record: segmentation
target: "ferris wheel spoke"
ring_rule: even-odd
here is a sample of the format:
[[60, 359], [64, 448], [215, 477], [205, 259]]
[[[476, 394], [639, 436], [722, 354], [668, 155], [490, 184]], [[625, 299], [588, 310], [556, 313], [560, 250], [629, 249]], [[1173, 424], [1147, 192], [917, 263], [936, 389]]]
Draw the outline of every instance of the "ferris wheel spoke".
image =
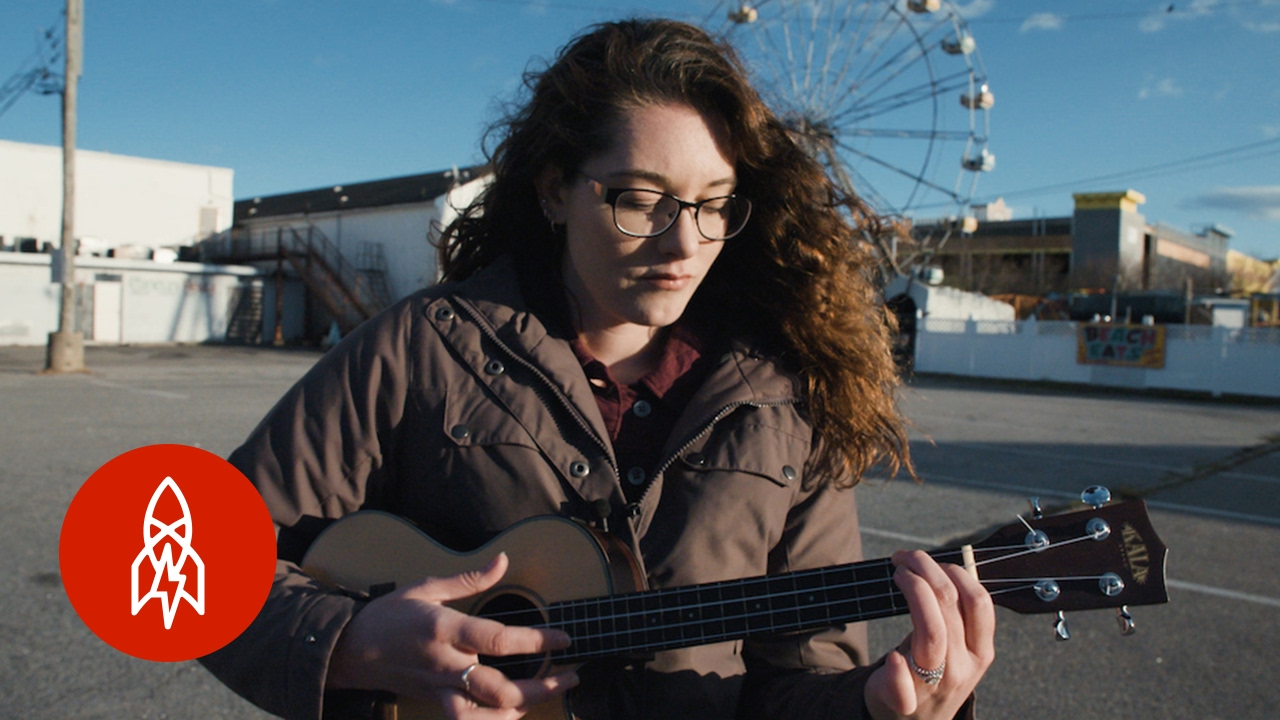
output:
[[[845, 143], [840, 143], [841, 147], [858, 156], [883, 168], [930, 188], [947, 196], [956, 201], [961, 201], [960, 196], [954, 190], [948, 189], [930, 181], [921, 174], [913, 173], [867, 152], [860, 150]], [[904, 209], [910, 204], [904, 204]]]
[[903, 89], [889, 95], [853, 105], [832, 116], [846, 123], [857, 123], [868, 118], [887, 113], [917, 103], [932, 100], [941, 92], [949, 92], [967, 86], [967, 73], [961, 72], [940, 79], [927, 82]]
[[[845, 7], [845, 12], [839, 23], [839, 27], [834, 23], [828, 24], [828, 35], [826, 47], [826, 60], [823, 67], [830, 69], [837, 57], [838, 53], [847, 43], [840, 39], [848, 32], [854, 9], [854, 3], [848, 3]], [[830, 95], [830, 91], [835, 91], [839, 95], [839, 89], [845, 85], [845, 79], [852, 68], [857, 54], [855, 48], [857, 37], [849, 38], [847, 45], [849, 50], [845, 53], [838, 69], [827, 85], [829, 102], [834, 102], [834, 98]], [[870, 2], [862, 3], [863, 13], [857, 24], [859, 28], [865, 23], [867, 15], [872, 7]]]
[[839, 131], [838, 135], [842, 137], [860, 137], [895, 139], [931, 139], [965, 141], [969, 140], [971, 136], [969, 132], [963, 131], [931, 130], [932, 129], [919, 130], [881, 129], [869, 128], [847, 128]]

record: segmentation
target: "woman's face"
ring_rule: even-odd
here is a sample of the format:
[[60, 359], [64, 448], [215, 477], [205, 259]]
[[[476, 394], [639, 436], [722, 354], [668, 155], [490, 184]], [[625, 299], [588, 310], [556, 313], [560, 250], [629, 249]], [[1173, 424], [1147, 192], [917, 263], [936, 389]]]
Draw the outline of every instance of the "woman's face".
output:
[[618, 330], [636, 326], [655, 328], [671, 325], [680, 317], [722, 249], [723, 242], [708, 241], [699, 233], [692, 208], [681, 210], [673, 226], [654, 238], [635, 238], [622, 233], [615, 224], [613, 210], [601, 195], [602, 190], [625, 188], [663, 191], [690, 203], [731, 194], [736, 184], [734, 164], [726, 152], [723, 131], [689, 106], [675, 104], [645, 106], [624, 115], [610, 149], [585, 161], [579, 174], [542, 187], [553, 220], [566, 226], [566, 247], [563, 270], [566, 283], [576, 301], [581, 332]]

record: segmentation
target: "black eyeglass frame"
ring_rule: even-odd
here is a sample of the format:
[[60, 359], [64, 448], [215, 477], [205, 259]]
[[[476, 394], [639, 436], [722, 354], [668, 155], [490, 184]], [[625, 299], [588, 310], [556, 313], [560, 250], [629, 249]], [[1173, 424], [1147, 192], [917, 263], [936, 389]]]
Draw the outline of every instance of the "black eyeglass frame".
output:
[[[732, 194], [705, 199], [697, 202], [686, 201], [670, 193], [651, 189], [620, 187], [622, 188], [609, 187], [589, 176], [579, 173], [592, 187], [593, 191], [611, 207], [615, 228], [627, 236], [637, 238], [650, 238], [659, 236], [671, 229], [677, 222], [681, 213], [687, 208], [693, 208], [694, 214], [695, 226], [702, 237], [708, 242], [724, 242], [738, 235], [747, 227], [753, 208], [753, 203], [749, 198], [736, 194]], [[623, 228], [617, 218], [617, 201], [624, 192], [635, 192], [648, 193], [668, 198], [677, 203], [678, 209], [676, 213], [672, 214], [670, 222], [660, 231], [649, 233], [636, 233]], [[727, 199], [745, 202], [745, 214], [740, 228], [722, 238], [710, 238], [702, 229], [698, 220], [701, 207], [708, 203]]]

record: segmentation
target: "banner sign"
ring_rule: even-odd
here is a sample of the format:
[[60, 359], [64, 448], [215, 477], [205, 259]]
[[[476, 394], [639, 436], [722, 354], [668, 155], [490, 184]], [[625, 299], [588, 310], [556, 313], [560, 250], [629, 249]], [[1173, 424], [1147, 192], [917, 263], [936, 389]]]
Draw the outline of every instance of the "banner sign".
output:
[[1166, 328], [1162, 326], [1100, 324], [1080, 324], [1078, 331], [1078, 346], [1077, 359], [1079, 364], [1098, 364], [1162, 369], [1165, 365]]

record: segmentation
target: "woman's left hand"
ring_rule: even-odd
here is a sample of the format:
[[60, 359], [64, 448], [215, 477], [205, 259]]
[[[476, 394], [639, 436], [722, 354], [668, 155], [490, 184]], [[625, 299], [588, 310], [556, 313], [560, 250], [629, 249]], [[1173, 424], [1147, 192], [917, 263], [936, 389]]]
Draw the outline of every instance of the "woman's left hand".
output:
[[[958, 565], [936, 563], [927, 553], [899, 551], [891, 558], [896, 567], [894, 581], [904, 594], [909, 607], [913, 630], [867, 681], [865, 701], [871, 716], [877, 720], [908, 718], [923, 720], [951, 720], [964, 704], [993, 660], [995, 617], [991, 598], [981, 583]], [[940, 669], [942, 676], [929, 685], [924, 676]]]

